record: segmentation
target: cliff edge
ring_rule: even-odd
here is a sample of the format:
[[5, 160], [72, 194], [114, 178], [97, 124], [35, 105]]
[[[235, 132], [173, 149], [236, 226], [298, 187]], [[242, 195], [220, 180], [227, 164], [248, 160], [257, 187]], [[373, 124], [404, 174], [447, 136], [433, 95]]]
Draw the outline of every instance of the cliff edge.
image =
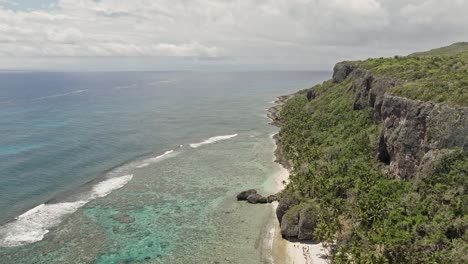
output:
[[466, 263], [468, 246], [468, 197], [466, 193], [468, 186], [468, 55], [468, 45], [461, 43], [444, 48], [403, 57], [369, 59], [364, 61], [342, 62], [335, 65], [332, 79], [310, 89], [301, 91], [289, 97], [275, 114], [275, 123], [282, 128], [277, 137], [279, 149], [277, 153], [278, 160], [292, 168], [291, 180], [285, 191], [278, 195], [280, 201], [277, 211], [283, 237], [288, 239], [311, 240], [326, 242], [332, 247], [330, 259], [337, 263], [361, 262], [384, 263], [425, 263], [430, 262], [453, 263]]

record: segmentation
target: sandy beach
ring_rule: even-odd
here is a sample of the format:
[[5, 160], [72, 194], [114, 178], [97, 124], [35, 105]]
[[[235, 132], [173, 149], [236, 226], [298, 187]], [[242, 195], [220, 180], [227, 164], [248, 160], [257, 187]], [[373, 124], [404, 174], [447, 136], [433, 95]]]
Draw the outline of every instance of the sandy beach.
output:
[[[293, 242], [282, 238], [281, 233], [280, 226], [276, 216], [276, 209], [279, 203], [275, 201], [272, 205], [272, 216], [274, 224], [272, 230], [270, 230], [270, 234], [274, 234], [272, 244], [272, 257], [273, 263], [280, 264], [324, 264], [329, 263], [326, 258], [327, 249], [320, 243], [310, 242]], [[283, 190], [289, 182], [289, 178], [290, 172], [282, 165], [278, 161], [280, 168], [274, 177], [274, 183], [275, 191], [279, 192]], [[277, 114], [280, 110], [282, 106], [289, 96], [283, 96], [278, 98], [275, 102], [277, 105], [271, 108], [270, 108], [268, 116], [273, 121], [272, 125], [277, 125]], [[276, 153], [277, 143], [274, 135], [272, 139], [275, 143], [275, 151]], [[277, 158], [275, 155], [275, 162]]]

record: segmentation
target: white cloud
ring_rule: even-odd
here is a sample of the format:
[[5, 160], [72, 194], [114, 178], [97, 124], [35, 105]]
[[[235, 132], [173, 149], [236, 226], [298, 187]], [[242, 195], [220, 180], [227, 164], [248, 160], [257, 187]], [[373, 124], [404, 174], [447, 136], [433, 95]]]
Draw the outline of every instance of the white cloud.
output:
[[468, 33], [465, 29], [468, 19], [465, 13], [468, 8], [468, 1], [402, 0], [212, 0], [99, 0], [60, 0], [50, 8], [30, 11], [23, 9], [13, 11], [1, 6], [6, 0], [0, 0], [0, 52], [0, 57], [59, 57], [132, 56], [219, 57], [232, 57], [241, 62], [262, 63], [322, 64], [327, 66], [336, 60], [357, 58], [368, 56], [390, 55], [447, 44], [453, 41], [468, 39]]

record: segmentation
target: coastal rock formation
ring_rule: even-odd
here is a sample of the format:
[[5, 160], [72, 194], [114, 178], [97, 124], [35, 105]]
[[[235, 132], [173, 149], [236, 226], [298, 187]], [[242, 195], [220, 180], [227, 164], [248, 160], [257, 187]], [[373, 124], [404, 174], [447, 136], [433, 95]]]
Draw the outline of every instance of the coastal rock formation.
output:
[[267, 197], [265, 197], [257, 193], [258, 192], [254, 189], [250, 189], [242, 192], [237, 195], [237, 200], [240, 201], [246, 201], [252, 204], [257, 204], [257, 203], [261, 204], [272, 203], [272, 202], [277, 200], [277, 199], [276, 195], [271, 195]]
[[278, 201], [278, 199], [277, 195], [269, 195], [267, 198], [267, 202], [270, 203], [275, 202], [273, 201]]
[[247, 197], [247, 201], [252, 204], [256, 204], [259, 203], [263, 204], [267, 203], [267, 198], [257, 193], [253, 193], [255, 194], [251, 194]]
[[352, 64], [346, 63], [347, 62], [343, 62], [341, 63], [337, 63], [334, 68], [333, 73], [333, 81], [336, 83], [340, 83], [346, 79], [353, 71], [355, 68], [356, 67]]
[[294, 241], [309, 240], [323, 242], [330, 247], [331, 261], [341, 262], [426, 263], [433, 261], [444, 263], [466, 263], [466, 253], [459, 247], [467, 244], [466, 195], [468, 158], [468, 45], [463, 56], [445, 56], [376, 58], [363, 61], [338, 63], [334, 68], [333, 79], [297, 92], [283, 107], [284, 111], [280, 113], [281, 130], [277, 137], [277, 161], [291, 169], [289, 184], [279, 195], [279, 205], [276, 212], [282, 237]]
[[464, 107], [454, 107], [429, 103], [393, 96], [386, 95], [381, 108], [383, 127], [379, 143], [379, 159], [389, 165], [387, 169], [387, 175], [393, 178], [406, 179], [417, 175], [419, 171], [424, 171], [427, 173], [432, 164], [457, 150], [468, 152], [468, 108]]
[[[339, 63], [334, 67], [333, 80], [337, 83], [343, 82], [347, 77], [351, 78], [351, 85], [349, 89], [354, 95], [353, 110], [359, 110], [370, 108], [374, 111], [374, 122], [384, 124], [379, 141], [378, 159], [389, 166], [385, 170], [387, 177], [399, 179], [409, 179], [416, 176], [421, 169], [428, 173], [428, 168], [433, 161], [441, 159], [458, 149], [468, 152], [468, 107], [453, 107], [388, 95], [389, 89], [404, 82], [395, 78], [378, 76], [365, 69], [357, 68], [353, 64]], [[442, 153], [439, 149], [446, 149]]]
[[279, 96], [275, 102], [274, 102], [276, 105], [268, 109], [267, 116], [267, 117], [273, 121], [270, 124], [277, 126], [280, 126], [281, 124], [280, 116], [279, 115], [281, 111], [283, 104], [292, 96], [290, 95], [286, 95], [284, 96]]
[[357, 69], [351, 74], [352, 83], [350, 88], [354, 95], [353, 110], [360, 110], [366, 108], [373, 108], [375, 112], [374, 117], [374, 121], [378, 122], [381, 120], [380, 111], [385, 93], [391, 88], [401, 83], [402, 82], [394, 78], [374, 76], [373, 74], [366, 70], [362, 69]]
[[289, 197], [283, 197], [283, 198], [279, 200], [279, 202], [278, 206], [276, 210], [276, 215], [279, 222], [282, 223], [283, 217], [289, 209], [295, 206], [300, 204], [300, 200], [296, 199], [298, 198], [287, 196]]
[[248, 189], [250, 190], [243, 191], [236, 196], [237, 200], [239, 201], [243, 201], [247, 200], [248, 197], [253, 194], [257, 194], [257, 191], [254, 189]]
[[281, 222], [281, 233], [283, 237], [288, 238], [296, 238], [300, 240], [314, 240], [314, 232], [316, 225], [316, 216], [318, 213], [317, 207], [313, 204], [308, 204], [304, 205], [300, 204], [288, 209], [282, 217]]
[[316, 225], [316, 215], [318, 214], [318, 210], [315, 204], [309, 204], [301, 210], [299, 217], [299, 226], [298, 239], [301, 240], [313, 240], [314, 238], [314, 233]]
[[281, 226], [281, 233], [283, 237], [288, 238], [297, 238], [299, 233], [299, 226], [300, 208], [296, 207], [294, 207], [287, 211], [286, 211], [285, 215], [282, 217]]

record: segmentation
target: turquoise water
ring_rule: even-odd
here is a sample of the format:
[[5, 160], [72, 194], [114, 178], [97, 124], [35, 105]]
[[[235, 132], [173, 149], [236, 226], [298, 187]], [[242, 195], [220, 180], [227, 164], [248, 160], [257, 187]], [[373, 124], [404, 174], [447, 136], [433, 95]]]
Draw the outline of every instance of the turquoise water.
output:
[[268, 250], [263, 243], [271, 209], [268, 205], [251, 205], [235, 202], [236, 192], [249, 188], [257, 188], [265, 194], [271, 193], [270, 179], [278, 168], [273, 162], [272, 150], [274, 146], [270, 136], [277, 130], [267, 124], [266, 110], [277, 96], [308, 87], [329, 77], [329, 73], [299, 72], [211, 73], [176, 72], [128, 72], [124, 73], [34, 73], [0, 74], [2, 86], [0, 90], [0, 128], [2, 136], [0, 140], [0, 223], [0, 263], [259, 263], [267, 261]]

